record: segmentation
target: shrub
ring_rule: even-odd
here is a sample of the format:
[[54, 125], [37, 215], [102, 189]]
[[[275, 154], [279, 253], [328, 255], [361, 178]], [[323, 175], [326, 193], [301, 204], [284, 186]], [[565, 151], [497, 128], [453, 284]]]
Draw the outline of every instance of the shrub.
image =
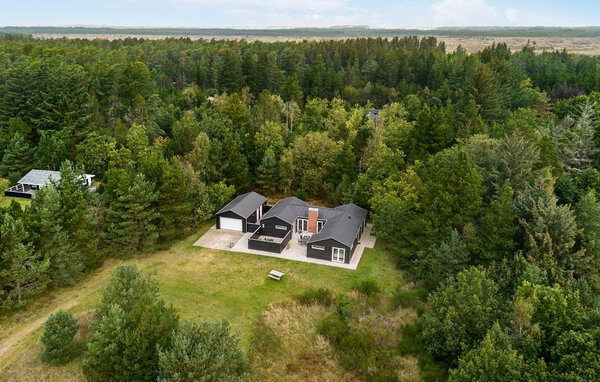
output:
[[318, 289], [310, 289], [301, 294], [296, 296], [295, 299], [301, 304], [306, 305], [310, 305], [316, 303], [325, 306], [331, 306], [335, 301], [335, 300], [331, 292], [328, 288], [320, 288]]
[[354, 283], [354, 289], [358, 291], [368, 297], [374, 296], [375, 295], [381, 292], [381, 289], [378, 283], [374, 280], [369, 279], [367, 280], [363, 280], [358, 283]]
[[79, 328], [79, 324], [77, 319], [73, 317], [72, 313], [60, 310], [50, 316], [45, 324], [44, 331], [40, 341], [45, 345], [45, 350], [42, 356], [42, 360], [54, 364], [66, 363], [78, 355], [82, 350], [81, 344], [75, 340], [75, 336]]
[[203, 320], [199, 325], [189, 321], [185, 321], [172, 333], [170, 345], [164, 348], [158, 347], [158, 359], [159, 370], [158, 381], [162, 382], [181, 381], [241, 381], [250, 380], [251, 376], [242, 352], [238, 347], [239, 337], [238, 333], [231, 334], [229, 323], [225, 320], [221, 322], [210, 323]]
[[337, 300], [336, 305], [336, 312], [338, 316], [341, 320], [346, 320], [351, 317], [350, 305], [351, 303], [351, 299], [345, 295], [341, 295]]
[[417, 306], [426, 299], [427, 295], [427, 291], [424, 289], [419, 289], [417, 290], [399, 290], [394, 296], [394, 305], [404, 307], [413, 307]]
[[347, 324], [339, 318], [338, 314], [330, 314], [323, 319], [320, 323], [317, 329], [318, 333], [322, 335], [330, 341], [334, 343], [340, 343], [343, 336], [345, 336], [349, 329]]
[[368, 375], [373, 366], [376, 365], [376, 358], [377, 348], [372, 333], [368, 331], [363, 331], [354, 329], [350, 329], [341, 339], [339, 347], [340, 349], [340, 363], [346, 370], [358, 370], [364, 375]]

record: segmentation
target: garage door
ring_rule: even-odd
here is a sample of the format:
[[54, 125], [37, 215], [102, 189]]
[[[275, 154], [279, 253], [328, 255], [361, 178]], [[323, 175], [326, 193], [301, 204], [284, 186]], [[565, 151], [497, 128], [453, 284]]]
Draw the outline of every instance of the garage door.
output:
[[238, 231], [242, 232], [242, 221], [241, 219], [237, 219], [224, 217], [220, 217], [220, 229], [224, 229]]

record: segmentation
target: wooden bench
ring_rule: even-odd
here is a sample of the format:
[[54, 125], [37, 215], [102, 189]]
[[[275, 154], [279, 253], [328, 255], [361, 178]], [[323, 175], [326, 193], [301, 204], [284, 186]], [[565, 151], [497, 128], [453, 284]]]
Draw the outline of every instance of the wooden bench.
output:
[[284, 273], [273, 270], [271, 270], [268, 276], [268, 277], [278, 281], [285, 275]]

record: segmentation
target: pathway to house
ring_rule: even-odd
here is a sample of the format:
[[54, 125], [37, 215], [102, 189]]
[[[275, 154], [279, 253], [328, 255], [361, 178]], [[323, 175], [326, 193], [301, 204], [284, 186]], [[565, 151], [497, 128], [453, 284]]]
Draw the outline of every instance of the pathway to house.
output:
[[226, 230], [218, 230], [215, 225], [209, 229], [206, 234], [196, 241], [193, 245], [208, 248], [225, 250], [286, 259], [342, 268], [356, 270], [365, 248], [373, 248], [375, 244], [376, 238], [371, 235], [372, 224], [367, 224], [365, 230], [349, 264], [335, 262], [326, 260], [311, 258], [306, 256], [306, 246], [299, 243], [299, 233], [295, 233], [291, 238], [289, 246], [284, 249], [281, 254], [249, 249], [248, 246], [248, 239], [253, 233], [244, 233]]

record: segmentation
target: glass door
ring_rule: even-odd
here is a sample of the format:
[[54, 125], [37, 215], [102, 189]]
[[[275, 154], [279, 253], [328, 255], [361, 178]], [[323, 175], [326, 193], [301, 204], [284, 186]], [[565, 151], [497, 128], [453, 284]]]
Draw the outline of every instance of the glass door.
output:
[[343, 248], [339, 248], [333, 247], [332, 252], [332, 261], [337, 262], [343, 263], [345, 260], [345, 249]]

